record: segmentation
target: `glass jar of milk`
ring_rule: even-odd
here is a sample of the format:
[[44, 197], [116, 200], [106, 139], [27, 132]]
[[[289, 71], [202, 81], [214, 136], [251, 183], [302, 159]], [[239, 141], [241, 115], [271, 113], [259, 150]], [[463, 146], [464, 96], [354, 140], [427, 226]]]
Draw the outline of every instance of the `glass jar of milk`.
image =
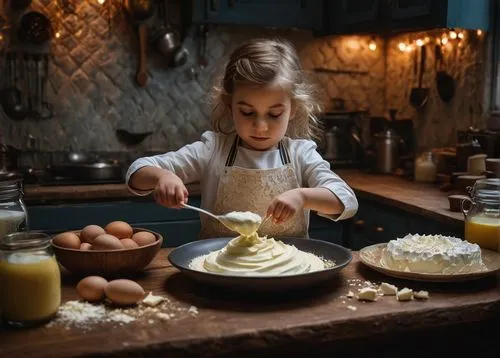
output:
[[28, 216], [26, 207], [23, 200], [23, 194], [22, 179], [14, 173], [5, 173], [0, 174], [0, 240], [6, 235], [13, 232], [25, 231], [28, 230]]
[[500, 251], [500, 178], [490, 178], [477, 180], [470, 192], [471, 200], [466, 199], [462, 203], [462, 210], [465, 216], [465, 239], [470, 242], [478, 244], [482, 248], [498, 251]]
[[59, 267], [52, 249], [50, 238], [46, 233], [28, 231], [9, 234], [0, 239], [0, 280], [2, 287], [0, 291], [0, 315], [7, 324], [19, 327], [30, 327], [46, 322], [56, 315], [61, 302], [61, 280]]

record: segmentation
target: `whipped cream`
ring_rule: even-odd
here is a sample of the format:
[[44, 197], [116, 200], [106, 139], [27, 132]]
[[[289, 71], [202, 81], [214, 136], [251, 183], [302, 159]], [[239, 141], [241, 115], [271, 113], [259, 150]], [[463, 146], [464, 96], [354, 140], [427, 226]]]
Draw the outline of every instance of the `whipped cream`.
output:
[[249, 236], [254, 234], [261, 225], [262, 219], [258, 214], [248, 211], [242, 212], [234, 211], [219, 217], [219, 220], [227, 227], [231, 230], [238, 232], [241, 235]]
[[247, 236], [241, 235], [231, 240], [224, 248], [196, 258], [190, 264], [190, 268], [201, 271], [214, 273], [247, 276], [270, 276], [299, 274], [322, 270], [325, 266], [323, 260], [311, 253], [303, 252], [292, 245], [288, 245], [272, 238], [260, 237], [255, 232], [253, 235]]
[[416, 235], [409, 234], [404, 237], [389, 241], [384, 251], [381, 259], [381, 263], [389, 268], [401, 271], [418, 273], [441, 274], [447, 274], [468, 273], [482, 271], [486, 269], [481, 256], [481, 249], [477, 244], [473, 244], [458, 238], [439, 235]]

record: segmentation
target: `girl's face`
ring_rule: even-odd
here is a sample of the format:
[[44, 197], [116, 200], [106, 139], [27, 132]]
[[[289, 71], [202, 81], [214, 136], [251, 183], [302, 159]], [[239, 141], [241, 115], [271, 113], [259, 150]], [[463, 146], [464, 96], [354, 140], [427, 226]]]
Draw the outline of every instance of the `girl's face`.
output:
[[268, 150], [274, 148], [284, 136], [287, 129], [291, 111], [291, 99], [288, 92], [279, 87], [261, 86], [253, 84], [238, 84], [235, 89], [231, 101], [231, 109], [236, 132], [248, 148], [256, 150]]

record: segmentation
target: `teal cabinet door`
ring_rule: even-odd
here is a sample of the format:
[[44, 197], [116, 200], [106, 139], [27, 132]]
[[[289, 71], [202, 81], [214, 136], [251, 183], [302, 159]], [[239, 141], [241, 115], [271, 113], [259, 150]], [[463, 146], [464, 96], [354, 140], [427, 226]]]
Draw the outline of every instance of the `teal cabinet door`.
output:
[[326, 34], [344, 34], [367, 33], [381, 33], [385, 25], [383, 16], [384, 0], [340, 0], [336, 1], [325, 1], [325, 22]]
[[274, 27], [292, 27], [313, 29], [322, 27], [323, 0], [207, 0], [194, 0], [193, 23], [233, 24], [236, 25], [252, 25]]
[[490, 0], [391, 0], [389, 22], [389, 28], [393, 31], [399, 31], [420, 30], [436, 28], [451, 28], [474, 29], [489, 30], [489, 22]]

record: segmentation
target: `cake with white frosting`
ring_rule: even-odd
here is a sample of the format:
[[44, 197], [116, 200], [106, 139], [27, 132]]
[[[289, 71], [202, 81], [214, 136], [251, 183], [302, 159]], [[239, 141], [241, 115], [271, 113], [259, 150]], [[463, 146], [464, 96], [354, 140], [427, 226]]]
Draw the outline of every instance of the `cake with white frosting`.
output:
[[448, 274], [469, 273], [481, 271], [487, 269], [482, 261], [481, 250], [477, 244], [473, 244], [458, 238], [439, 235], [429, 235], [409, 234], [404, 237], [389, 241], [383, 252], [381, 260], [383, 265], [389, 268], [400, 271], [419, 273], [438, 274]]

